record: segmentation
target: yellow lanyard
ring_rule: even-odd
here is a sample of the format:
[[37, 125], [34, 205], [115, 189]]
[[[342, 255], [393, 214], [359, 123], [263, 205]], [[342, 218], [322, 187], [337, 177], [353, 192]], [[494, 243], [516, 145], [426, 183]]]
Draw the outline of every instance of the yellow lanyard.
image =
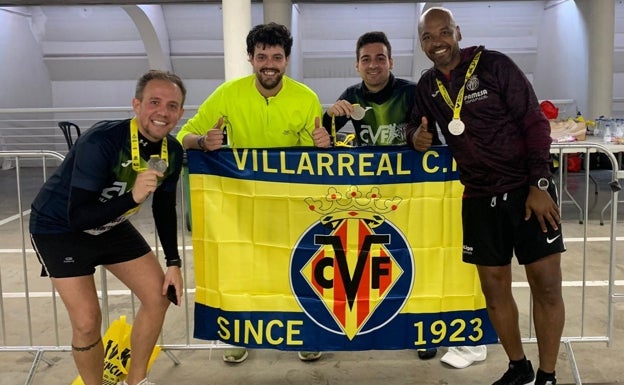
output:
[[345, 137], [344, 141], [338, 141], [336, 137], [336, 132], [335, 117], [336, 116], [332, 115], [331, 126], [331, 136], [334, 141], [334, 146], [337, 147], [353, 147], [352, 143], [355, 138], [355, 134], [349, 134]]
[[[148, 167], [141, 167], [141, 163], [139, 151], [138, 124], [137, 126], [136, 118], [133, 118], [130, 123], [130, 127], [131, 137], [130, 136], [131, 147], [132, 167], [134, 171], [138, 172], [145, 171]], [[165, 136], [162, 141], [160, 158], [168, 165], [168, 160], [167, 139]]]
[[444, 85], [440, 80], [436, 78], [436, 82], [439, 90], [442, 96], [447, 104], [453, 111], [453, 120], [460, 120], [460, 112], [463, 105], [463, 97], [465, 89], [466, 84], [474, 72], [478, 63], [482, 50], [476, 54], [471, 63], [466, 73], [463, 85], [460, 90], [457, 97], [457, 98], [454, 104], [451, 99], [449, 94]]

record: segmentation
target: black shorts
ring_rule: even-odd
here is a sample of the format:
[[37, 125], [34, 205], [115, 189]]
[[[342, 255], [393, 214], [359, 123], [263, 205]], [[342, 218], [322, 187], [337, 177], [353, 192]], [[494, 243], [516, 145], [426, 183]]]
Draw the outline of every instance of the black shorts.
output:
[[[544, 234], [534, 214], [525, 222], [525, 202], [529, 191], [528, 187], [493, 197], [477, 198], [465, 198], [462, 203], [463, 243], [463, 261], [472, 264], [488, 266], [504, 266], [509, 264], [515, 252], [516, 257], [521, 265], [529, 264], [548, 255], [565, 252], [561, 224], [557, 230], [553, 230], [547, 223], [548, 231]], [[556, 186], [551, 182], [548, 192], [557, 203], [557, 193]]]
[[83, 232], [78, 232], [59, 234], [31, 234], [31, 242], [39, 260], [43, 267], [41, 275], [56, 278], [74, 277], [94, 274], [96, 266], [124, 262], [138, 258], [150, 252], [151, 248], [142, 236], [129, 221], [125, 221], [98, 235], [93, 235]]

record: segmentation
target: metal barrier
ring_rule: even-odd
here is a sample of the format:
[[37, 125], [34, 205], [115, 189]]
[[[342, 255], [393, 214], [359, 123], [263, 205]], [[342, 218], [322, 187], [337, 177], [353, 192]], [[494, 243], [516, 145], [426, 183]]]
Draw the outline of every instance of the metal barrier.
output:
[[[130, 106], [118, 107], [46, 108], [0, 108], [0, 151], [26, 151], [30, 152], [44, 150], [53, 151], [66, 154], [68, 148], [66, 138], [58, 123], [64, 121], [72, 122], [79, 126], [82, 134], [97, 122], [105, 120], [124, 119], [132, 118], [135, 114]], [[183, 117], [179, 121], [174, 133], [191, 117], [196, 113], [199, 106], [193, 105], [186, 105]]]
[[[0, 196], [14, 196], [6, 189], [10, 185], [4, 178], [15, 178], [17, 213], [5, 219], [0, 218], [0, 237], [5, 227], [18, 222], [19, 228], [13, 228], [15, 236], [3, 243], [0, 252], [0, 352], [27, 352], [34, 355], [32, 365], [25, 381], [26, 385], [33, 383], [39, 364], [55, 365], [43, 355], [49, 352], [70, 352], [71, 329], [63, 307], [59, 310], [57, 295], [48, 279], [31, 279], [41, 269], [31, 247], [27, 245], [27, 230], [25, 217], [30, 213], [24, 206], [24, 201], [30, 203], [48, 174], [64, 158], [60, 153], [51, 151], [9, 151], [0, 153], [0, 160], [8, 159], [15, 165], [13, 169], [0, 171]], [[580, 284], [579, 333], [572, 335], [563, 335], [562, 342], [566, 348], [576, 384], [582, 384], [571, 344], [575, 342], [606, 342], [608, 347], [612, 343], [614, 324], [614, 304], [623, 300], [624, 295], [615, 293], [615, 250], [619, 183], [618, 178], [618, 166], [615, 156], [599, 144], [581, 143], [553, 144], [551, 151], [561, 157], [567, 153], [576, 152], [585, 153], [604, 152], [611, 160], [613, 168], [611, 187], [611, 215], [608, 268], [608, 308], [604, 315], [587, 309], [589, 292], [587, 267], [588, 253], [587, 230], [589, 219], [589, 171], [584, 176], [585, 198], [582, 208], [582, 235], [576, 243], [581, 244], [582, 268]], [[178, 231], [184, 264], [183, 271], [185, 287], [182, 308], [171, 308], [167, 315], [159, 344], [165, 353], [177, 366], [180, 362], [173, 352], [181, 350], [205, 350], [230, 346], [217, 341], [200, 341], [192, 338], [193, 320], [191, 316], [194, 290], [193, 276], [189, 273], [194, 263], [186, 251], [191, 249], [187, 223], [185, 183], [180, 183], [178, 198], [180, 202], [178, 209]], [[127, 314], [131, 323], [135, 313], [135, 300], [131, 293], [104, 269], [98, 271], [98, 293], [101, 297], [104, 331], [116, 316]], [[153, 247], [158, 256], [161, 252], [149, 210], [144, 210], [147, 215], [137, 214], [132, 221], [144, 224], [137, 227], [147, 239], [154, 239]], [[603, 331], [587, 331], [586, 322], [591, 317], [602, 317], [608, 328]], [[527, 325], [523, 327], [523, 342], [536, 343], [530, 316]], [[567, 187], [569, 176], [559, 172], [557, 184]], [[41, 167], [22, 167], [23, 160], [40, 162]], [[23, 280], [13, 278], [7, 282], [5, 271], [21, 275]], [[585, 156], [585, 169], [589, 170], [589, 156]], [[529, 297], [529, 315], [533, 305]], [[20, 263], [16, 262], [16, 255], [21, 256]], [[560, 205], [566, 204], [562, 198]], [[573, 224], [566, 224], [570, 229]], [[35, 309], [38, 316], [33, 316]]]
[[[572, 348], [571, 342], [606, 342], [607, 346], [611, 346], [614, 328], [614, 306], [616, 302], [622, 301], [623, 295], [615, 292], [616, 242], [617, 213], [618, 193], [621, 189], [618, 179], [619, 173], [618, 169], [619, 165], [615, 155], [608, 150], [604, 145], [588, 142], [575, 142], [571, 143], [559, 143], [551, 145], [551, 153], [559, 155], [559, 159], [566, 159], [565, 154], [574, 153], [580, 153], [584, 155], [584, 200], [582, 208], [568, 191], [568, 181], [567, 166], [563, 161], [560, 165], [559, 182], [561, 194], [558, 202], [560, 207], [566, 203], [572, 203], [582, 211], [580, 223], [583, 227], [582, 266], [582, 277], [580, 303], [580, 332], [578, 336], [562, 336], [562, 342], [566, 349], [574, 378], [576, 384], [582, 384], [580, 376]], [[595, 183], [590, 174], [590, 157], [591, 153], [603, 153], [609, 157], [611, 164], [611, 195], [609, 203], [611, 207], [611, 219], [609, 241], [610, 245], [609, 250], [607, 326], [606, 334], [602, 336], [598, 335], [587, 335], [586, 325], [588, 289], [587, 282], [587, 268], [588, 254], [587, 233], [589, 214], [589, 196], [590, 182]], [[537, 342], [531, 327], [529, 338], [523, 338], [524, 342]], [[568, 194], [569, 201], [562, 197], [564, 193]], [[600, 225], [602, 224], [602, 210]], [[566, 302], [566, 307], [570, 306]]]
[[[49, 279], [34, 279], [41, 269], [30, 244], [26, 218], [30, 212], [30, 203], [43, 183], [64, 158], [62, 154], [52, 151], [0, 151], [0, 161], [9, 160], [14, 167], [0, 172], [0, 195], [16, 197], [16, 213], [5, 219], [0, 219], [0, 229], [18, 223], [6, 231], [19, 238], [4, 236], [0, 253], [0, 352], [27, 352], [34, 355], [32, 366], [25, 381], [26, 385], [33, 383], [39, 364], [43, 362], [51, 366], [55, 362], [44, 357], [45, 352], [70, 352], [71, 328], [62, 303], [59, 307], [58, 296]], [[172, 352], [178, 350], [196, 350], [228, 347], [220, 342], [193, 341], [191, 311], [193, 291], [188, 271], [192, 268], [192, 261], [187, 260], [182, 267], [185, 286], [181, 314], [176, 314], [177, 321], [175, 326], [166, 320], [159, 344], [164, 352], [177, 366], [180, 362]], [[101, 299], [103, 323], [102, 332], [106, 330], [112, 321], [119, 316], [127, 314], [131, 324], [137, 307], [134, 296], [110, 274], [104, 268], [98, 268], [98, 295]], [[151, 210], [145, 210], [149, 217], [144, 222], [151, 224], [151, 230], [142, 231], [148, 242], [153, 232], [153, 247], [158, 257], [162, 253], [151, 217]], [[186, 259], [186, 243], [190, 238], [184, 229], [186, 225], [184, 215], [179, 215], [179, 229], [182, 257]], [[185, 208], [184, 184], [180, 183], [180, 208]], [[8, 270], [12, 273], [21, 269], [21, 277], [17, 279], [15, 274], [4, 274]], [[16, 189], [15, 193], [3, 190], [10, 185]], [[12, 257], [20, 255], [19, 263]], [[111, 303], [115, 304], [115, 311], [111, 310]], [[13, 185], [6, 180], [14, 178]], [[42, 167], [32, 167], [37, 162]], [[142, 221], [140, 212], [137, 221]], [[179, 327], [183, 321], [184, 329]]]

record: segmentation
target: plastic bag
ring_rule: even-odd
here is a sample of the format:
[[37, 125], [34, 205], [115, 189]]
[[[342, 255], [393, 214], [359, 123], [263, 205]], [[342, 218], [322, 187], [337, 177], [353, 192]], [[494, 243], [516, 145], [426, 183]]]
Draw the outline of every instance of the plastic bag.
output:
[[540, 102], [540, 106], [543, 112], [547, 119], [557, 119], [559, 110], [551, 101], [547, 100]]
[[[114, 385], [126, 379], [131, 360], [130, 339], [132, 325], [126, 322], [126, 316], [121, 316], [120, 318], [113, 321], [106, 332], [102, 339], [104, 346], [104, 360], [103, 385]], [[161, 350], [160, 346], [155, 346], [148, 363], [148, 371]], [[80, 375], [70, 385], [84, 385]]]

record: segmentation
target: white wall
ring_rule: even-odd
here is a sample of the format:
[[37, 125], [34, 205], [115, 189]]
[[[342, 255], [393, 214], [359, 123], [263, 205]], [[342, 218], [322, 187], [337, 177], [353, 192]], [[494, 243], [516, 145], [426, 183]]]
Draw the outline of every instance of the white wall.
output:
[[541, 99], [575, 99], [580, 112], [587, 111], [588, 74], [587, 43], [587, 30], [581, 14], [574, 1], [566, 1], [545, 9], [541, 14], [540, 27], [538, 31], [539, 40], [534, 77], [534, 88]]
[[[59, 6], [55, 7], [13, 7], [0, 10], [0, 76], [7, 85], [0, 88], [0, 107], [41, 107], [126, 106], [132, 96], [135, 79], [148, 68], [147, 54], [137, 28], [122, 8], [114, 6]], [[584, 37], [583, 21], [574, 0], [562, 1], [507, 1], [453, 2], [441, 3], [453, 10], [464, 36], [461, 46], [480, 45], [506, 53], [517, 63], [534, 85], [539, 99], [576, 99], [582, 112], [587, 104], [587, 42]], [[394, 75], [417, 81], [418, 67], [429, 60], [419, 62], [420, 49], [415, 31], [421, 5], [416, 3], [342, 4], [296, 3], [296, 34], [299, 38], [300, 58], [291, 58], [302, 65], [295, 72], [297, 77], [317, 91], [322, 103], [330, 105], [347, 86], [360, 81], [354, 68], [356, 39], [365, 31], [384, 30], [393, 45]], [[222, 11], [219, 4], [164, 4], [163, 13], [169, 38], [173, 70], [183, 77], [189, 91], [187, 104], [198, 105], [224, 80]], [[615, 10], [614, 97], [624, 99], [624, 3], [617, 1]], [[262, 3], [252, 3], [252, 25], [263, 22]], [[36, 16], [39, 9], [45, 10], [45, 19]], [[35, 21], [33, 34], [29, 25], [31, 20]]]
[[2, 82], [0, 89], [0, 108], [43, 107], [48, 107], [52, 105], [52, 97], [50, 81], [47, 68], [43, 63], [41, 45], [34, 34], [41, 25], [41, 15], [37, 15], [36, 8], [11, 8], [11, 12], [0, 9], [0, 78]]
[[[12, 8], [10, 12], [0, 9], [0, 108], [7, 108], [50, 107], [53, 103], [50, 81], [47, 68], [43, 63], [41, 46], [38, 41], [42, 18], [37, 9], [20, 8]], [[0, 122], [0, 151], [12, 150], [16, 148], [9, 145], [23, 146], [34, 142], [33, 137], [41, 131], [42, 120], [48, 118], [51, 114], [40, 114], [35, 116], [31, 114], [5, 114]], [[1, 165], [3, 170], [11, 167], [10, 162], [6, 160]]]

